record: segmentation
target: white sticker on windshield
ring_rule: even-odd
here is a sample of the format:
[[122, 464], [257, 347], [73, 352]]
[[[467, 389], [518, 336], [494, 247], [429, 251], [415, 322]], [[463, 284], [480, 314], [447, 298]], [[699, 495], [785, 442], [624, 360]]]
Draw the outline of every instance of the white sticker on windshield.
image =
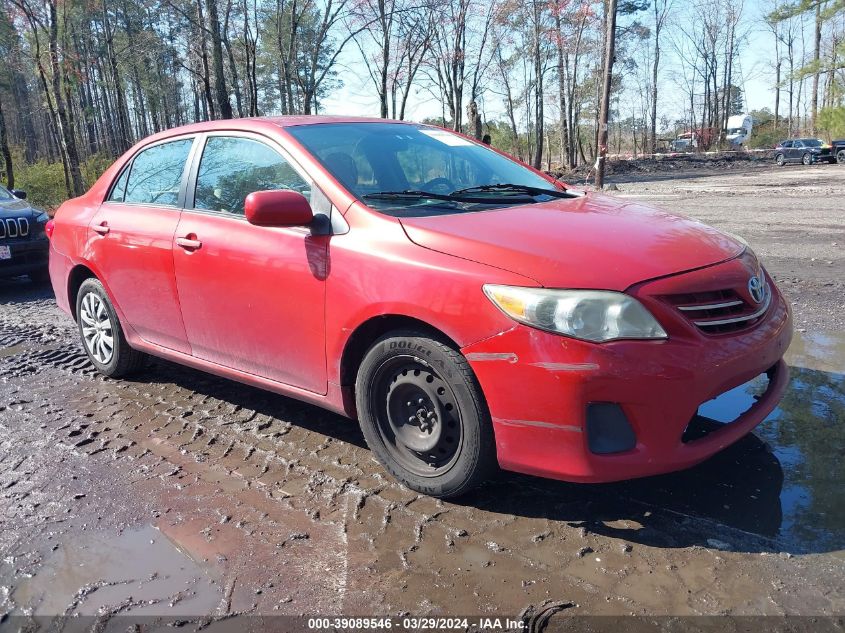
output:
[[432, 129], [422, 129], [421, 132], [432, 138], [450, 146], [471, 146], [473, 143], [462, 137], [444, 130]]

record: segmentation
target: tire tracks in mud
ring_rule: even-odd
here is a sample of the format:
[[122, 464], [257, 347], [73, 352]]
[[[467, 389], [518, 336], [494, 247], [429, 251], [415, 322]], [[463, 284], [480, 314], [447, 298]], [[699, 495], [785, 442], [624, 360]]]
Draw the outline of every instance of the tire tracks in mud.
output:
[[[761, 579], [759, 555], [710, 552], [688, 542], [701, 537], [701, 520], [632, 502], [636, 511], [616, 518], [613, 526], [621, 535], [649, 531], [652, 547], [601, 534], [588, 510], [579, 509], [585, 497], [567, 498], [566, 492], [549, 496], [550, 486], [528, 478], [506, 478], [487, 485], [476, 496], [461, 503], [445, 502], [416, 494], [394, 483], [374, 461], [354, 423], [317, 408], [161, 361], [154, 361], [133, 381], [115, 381], [98, 376], [75, 340], [75, 329], [68, 325], [27, 326], [4, 316], [0, 321], [0, 345], [13, 353], [0, 356], [0, 406], [27, 409], [37, 417], [48, 439], [119, 474], [153, 502], [153, 517], [168, 521], [164, 530], [209, 553], [223, 537], [195, 516], [215, 514], [216, 523], [238, 532], [237, 547], [248, 550], [228, 581], [241, 593], [234, 608], [266, 608], [270, 596], [279, 610], [301, 609], [304, 604], [339, 613], [379, 611], [421, 613], [517, 613], [528, 605], [565, 598], [585, 613], [701, 613], [778, 602]], [[299, 600], [287, 602], [291, 577], [305, 578], [319, 586]], [[53, 323], [56, 310], [37, 302], [30, 316], [18, 309], [16, 317]], [[749, 537], [718, 525], [719, 533], [734, 541]], [[244, 588], [258, 585], [264, 598], [243, 595]], [[266, 569], [250, 568], [251, 551]], [[297, 517], [297, 530], [289, 531], [291, 517]], [[8, 470], [0, 460], [0, 476]]]

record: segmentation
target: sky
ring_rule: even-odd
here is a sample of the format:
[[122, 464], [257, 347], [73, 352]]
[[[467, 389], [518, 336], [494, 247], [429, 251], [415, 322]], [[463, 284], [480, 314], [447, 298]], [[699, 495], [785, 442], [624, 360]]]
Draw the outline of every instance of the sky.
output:
[[[745, 0], [743, 12], [745, 24], [748, 34], [735, 70], [736, 83], [743, 89], [747, 111], [765, 108], [774, 109], [774, 74], [771, 65], [774, 54], [774, 44], [772, 35], [767, 29], [762, 17], [766, 14], [766, 0]], [[378, 116], [379, 107], [376, 93], [357, 48], [350, 46], [341, 53], [339, 75], [343, 81], [343, 85], [321, 103], [321, 113], [357, 116]], [[659, 114], [668, 116], [672, 120], [682, 117], [686, 97], [672, 79], [673, 68], [679, 61], [668, 48], [663, 52], [664, 64], [659, 87], [664, 94], [662, 110]], [[417, 85], [411, 98], [406, 118], [414, 120], [438, 116], [442, 113], [439, 100]], [[484, 103], [484, 113], [488, 119], [504, 118], [504, 106], [498, 99], [488, 94]], [[675, 0], [682, 3], [687, 0]]]

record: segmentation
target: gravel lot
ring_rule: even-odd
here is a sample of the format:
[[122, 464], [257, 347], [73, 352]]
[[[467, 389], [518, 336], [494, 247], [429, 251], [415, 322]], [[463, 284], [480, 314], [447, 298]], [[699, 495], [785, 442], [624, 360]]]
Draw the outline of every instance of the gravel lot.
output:
[[798, 333], [788, 356], [794, 379], [782, 406], [756, 432], [699, 467], [678, 474], [613, 485], [576, 485], [506, 474], [460, 502], [442, 502], [407, 491], [392, 482], [372, 459], [355, 424], [317, 408], [157, 360], [133, 381], [111, 381], [95, 374], [78, 345], [74, 323], [56, 309], [49, 291], [23, 279], [0, 283], [0, 612], [15, 616], [6, 623], [40, 615], [96, 615], [103, 622], [119, 614], [183, 617], [242, 614], [429, 614], [514, 616], [529, 605], [570, 614], [787, 614], [842, 615], [845, 611], [845, 519], [843, 459], [845, 455], [845, 255], [845, 169], [834, 167], [755, 169], [632, 182], [617, 178], [618, 196], [655, 203], [741, 235], [749, 241], [793, 302]]

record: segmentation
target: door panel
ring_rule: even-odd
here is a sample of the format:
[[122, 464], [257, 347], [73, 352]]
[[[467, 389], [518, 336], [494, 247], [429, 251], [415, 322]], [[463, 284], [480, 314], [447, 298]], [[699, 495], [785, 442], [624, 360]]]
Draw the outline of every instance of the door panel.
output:
[[179, 308], [173, 265], [172, 241], [179, 219], [179, 210], [110, 203], [106, 203], [100, 208], [93, 218], [89, 230], [90, 256], [104, 276], [104, 281], [129, 323], [142, 338], [149, 342], [186, 353], [190, 351]]
[[312, 237], [307, 230], [256, 227], [239, 218], [185, 211], [182, 216], [175, 236], [195, 241], [186, 247], [174, 245], [174, 259], [181, 309], [193, 355], [205, 360], [322, 394], [327, 390], [324, 311], [328, 237]]
[[193, 138], [183, 138], [154, 145], [139, 152], [117, 180], [108, 198], [93, 217], [89, 226], [88, 245], [89, 256], [103, 276], [102, 280], [109, 289], [128, 323], [145, 341], [185, 353], [190, 351], [179, 307], [173, 263], [172, 241], [180, 218], [179, 207], [186, 170], [187, 160], [193, 144]]
[[244, 218], [244, 199], [250, 192], [271, 189], [293, 189], [310, 197], [310, 183], [274, 148], [259, 137], [248, 135], [208, 134], [202, 154], [193, 160], [191, 183], [186, 193], [187, 205], [196, 208], [183, 211], [173, 246], [178, 292], [187, 336], [195, 357], [321, 394], [327, 393], [324, 310], [329, 237], [312, 236], [307, 228], [273, 228], [252, 226]]

